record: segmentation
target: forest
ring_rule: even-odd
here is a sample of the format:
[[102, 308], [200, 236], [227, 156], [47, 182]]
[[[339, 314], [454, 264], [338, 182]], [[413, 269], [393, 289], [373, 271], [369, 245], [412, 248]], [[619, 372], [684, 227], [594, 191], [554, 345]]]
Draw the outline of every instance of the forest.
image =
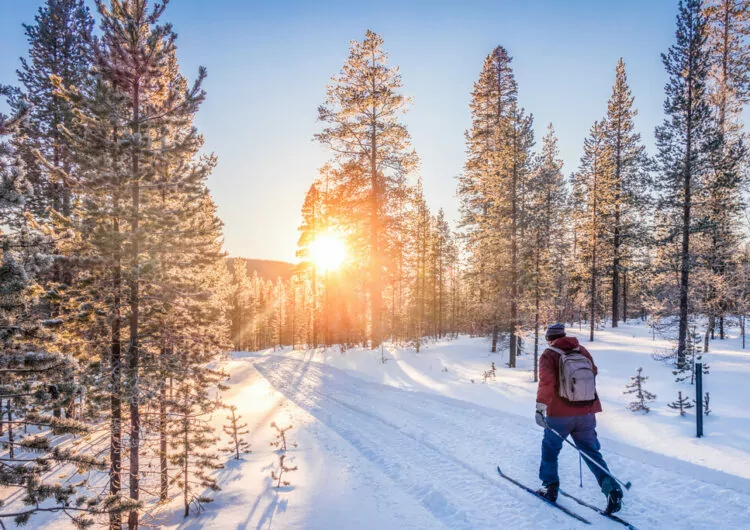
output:
[[[470, 97], [471, 126], [465, 133], [465, 165], [455, 184], [461, 218], [453, 220], [426, 204], [419, 161], [406, 124], [410, 101], [399, 70], [390, 60], [382, 36], [370, 30], [351, 42], [340, 72], [335, 72], [317, 111], [319, 130], [314, 139], [330, 155], [300, 201], [298, 264], [277, 279], [249, 272], [244, 260], [230, 258], [223, 248], [222, 225], [207, 182], [219, 159], [206, 151], [195, 120], [207, 95], [202, 86], [207, 71], [183, 72], [177, 59], [177, 35], [168, 20], [168, 2], [97, 0], [94, 13], [83, 0], [46, 0], [24, 30], [29, 48], [11, 85], [0, 85], [9, 112], [0, 115], [0, 481], [4, 497], [21, 494], [24, 510], [0, 509], [0, 525], [30, 523], [42, 512], [62, 513], [76, 527], [138, 528], [158, 505], [180, 498], [186, 515], [202, 511], [220, 485], [213, 474], [229, 458], [218, 447], [227, 434], [236, 441], [239, 424], [233, 419], [222, 434], [208, 425], [211, 414], [226, 414], [221, 392], [226, 375], [219, 364], [227, 352], [335, 347], [343, 354], [354, 347], [380, 351], [385, 343], [422, 352], [434, 341], [466, 335], [487, 338], [491, 352], [507, 352], [506, 369], [515, 369], [519, 358], [534, 358], [534, 381], [547, 323], [563, 322], [585, 327], [594, 343], [600, 330], [638, 319], [674, 343], [668, 359], [678, 372], [690, 371], [697, 351], [707, 352], [733, 328], [741, 331], [743, 349], [750, 291], [750, 251], [747, 219], [748, 151], [743, 112], [750, 99], [750, 0], [681, 0], [671, 47], [661, 55], [666, 75], [663, 122], [654, 132], [657, 150], [649, 154], [634, 121], [638, 111], [623, 59], [612, 65], [612, 89], [600, 119], [591, 125], [577, 169], [564, 175], [554, 124], [535, 124], [532, 112], [522, 107], [511, 55], [502, 45], [471, 59], [479, 67]], [[73, 466], [76, 479], [62, 483], [43, 479], [58, 466]], [[83, 438], [97, 443], [60, 443]]]

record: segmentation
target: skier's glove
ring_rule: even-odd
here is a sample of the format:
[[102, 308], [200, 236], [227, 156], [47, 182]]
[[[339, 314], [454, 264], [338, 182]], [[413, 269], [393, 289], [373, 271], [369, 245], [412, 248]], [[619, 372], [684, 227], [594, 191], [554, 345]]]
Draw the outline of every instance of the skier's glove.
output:
[[536, 407], [535, 419], [537, 424], [541, 427], [546, 428], [546, 417], [545, 419], [546, 413], [547, 405], [543, 403], [537, 402]]

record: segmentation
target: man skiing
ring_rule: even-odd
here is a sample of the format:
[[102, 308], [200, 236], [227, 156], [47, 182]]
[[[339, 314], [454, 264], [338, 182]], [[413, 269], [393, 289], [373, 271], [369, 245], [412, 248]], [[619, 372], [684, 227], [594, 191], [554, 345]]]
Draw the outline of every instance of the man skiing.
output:
[[[595, 414], [603, 410], [595, 388], [595, 378], [597, 369], [589, 352], [573, 337], [566, 337], [564, 324], [549, 325], [545, 334], [548, 345], [540, 358], [539, 379], [536, 408], [536, 423], [545, 428], [542, 444], [542, 452], [539, 476], [543, 484], [538, 493], [554, 503], [557, 499], [559, 489], [558, 456], [563, 444], [563, 439], [570, 435], [578, 449], [604, 469], [609, 470], [600, 452], [600, 446], [595, 429], [596, 423]], [[588, 459], [584, 458], [607, 499], [606, 513], [611, 514], [620, 510], [623, 494], [617, 482], [604, 471]]]

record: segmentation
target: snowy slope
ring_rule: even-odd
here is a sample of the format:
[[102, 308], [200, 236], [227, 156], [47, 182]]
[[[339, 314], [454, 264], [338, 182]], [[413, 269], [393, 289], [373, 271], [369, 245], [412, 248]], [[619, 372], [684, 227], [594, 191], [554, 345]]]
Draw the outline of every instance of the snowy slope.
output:
[[[218, 476], [222, 489], [202, 514], [183, 518], [179, 500], [143, 515], [145, 526], [170, 529], [396, 529], [583, 528], [587, 527], [500, 478], [495, 469], [499, 463], [508, 474], [535, 488], [542, 432], [533, 421], [536, 384], [532, 380], [530, 355], [521, 358], [517, 370], [506, 369], [503, 355], [490, 353], [486, 340], [464, 337], [429, 345], [422, 353], [386, 347], [386, 364], [380, 363], [381, 351], [331, 350], [234, 353], [224, 367], [231, 375], [223, 400], [236, 406], [249, 426], [253, 452], [238, 461], [230, 460]], [[713, 412], [705, 421], [706, 437], [694, 439], [694, 413], [682, 418], [667, 406], [679, 389], [692, 394], [692, 386], [674, 383], [670, 368], [650, 357], [668, 346], [665, 341], [653, 340], [644, 325], [629, 325], [616, 330], [603, 330], [589, 347], [600, 369], [598, 385], [605, 411], [597, 417], [604, 455], [614, 472], [634, 485], [626, 495], [622, 516], [639, 528], [750, 528], [750, 417], [745, 390], [750, 379], [750, 353], [741, 350], [737, 339], [712, 342], [712, 352], [704, 357], [712, 368], [705, 380]], [[300, 468], [287, 476], [292, 486], [276, 491], [269, 476], [278, 459], [271, 446], [273, 420], [281, 426], [294, 425], [290, 438], [299, 445], [289, 451], [288, 462]], [[561, 454], [560, 469], [563, 489], [601, 506], [605, 501], [584, 466], [583, 488], [578, 488], [578, 455], [566, 445]], [[639, 365], [650, 378], [646, 387], [659, 396], [649, 415], [632, 414], [625, 407], [630, 397], [621, 393]], [[596, 528], [623, 528], [568, 499], [560, 502], [593, 522]], [[30, 527], [47, 529], [72, 528], [64, 515], [34, 516]], [[480, 375], [495, 361], [498, 379], [484, 384]], [[224, 413], [211, 418], [217, 429], [224, 421]]]
[[[226, 400], [237, 405], [252, 427], [253, 452], [221, 472], [222, 490], [204, 514], [183, 519], [176, 504], [168, 508], [153, 522], [165, 528], [304, 528], [308, 529], [457, 528], [579, 528], [584, 526], [496, 476], [495, 466], [535, 487], [541, 432], [532, 419], [535, 390], [526, 358], [518, 370], [502, 369], [502, 356], [489, 354], [484, 340], [464, 338], [432, 345], [422, 353], [389, 349], [385, 365], [379, 362], [380, 352], [348, 351], [236, 353], [226, 368], [232, 375]], [[750, 357], [732, 341], [714, 342], [716, 352], [706, 356], [712, 368], [705, 387], [711, 392], [713, 414], [707, 418], [705, 439], [694, 439], [693, 415], [682, 418], [665, 406], [677, 389], [668, 367], [650, 358], [653, 350], [667, 345], [651, 339], [645, 327], [627, 326], [617, 331], [600, 332], [591, 349], [600, 368], [599, 386], [606, 411], [599, 416], [604, 454], [614, 471], [634, 483], [621, 515], [640, 528], [750, 528], [750, 416], [741, 396], [742, 382], [750, 380]], [[289, 475], [292, 487], [276, 491], [268, 478], [276, 456], [268, 445], [272, 437], [269, 422], [294, 425], [291, 438], [300, 446], [290, 451], [299, 470]], [[634, 415], [625, 409], [624, 385], [639, 365], [651, 378], [649, 388], [660, 397], [649, 416]], [[560, 457], [563, 488], [601, 506], [603, 498], [584, 468], [584, 489], [578, 488], [578, 458], [567, 446]], [[581, 506], [563, 502], [601, 528], [622, 528]], [[481, 374], [494, 359], [498, 369], [498, 381], [481, 384]]]

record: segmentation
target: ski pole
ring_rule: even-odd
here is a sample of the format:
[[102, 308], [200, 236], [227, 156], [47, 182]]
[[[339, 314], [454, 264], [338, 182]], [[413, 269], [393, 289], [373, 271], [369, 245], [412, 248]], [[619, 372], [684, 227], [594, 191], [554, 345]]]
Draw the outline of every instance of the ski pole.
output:
[[579, 454], [579, 487], [582, 488], [583, 488], [582, 479], [582, 459], [580, 451]]
[[547, 429], [548, 429], [576, 450], [582, 456], [618, 483], [625, 487], [626, 491], [630, 489], [632, 485], [630, 481], [626, 483], [622, 481], [616, 477], [607, 469], [602, 466], [591, 457], [587, 454], [582, 451], [574, 444], [566, 438], [562, 437], [557, 431], [549, 427], [547, 422], [546, 417], [543, 416], [545, 425]]

